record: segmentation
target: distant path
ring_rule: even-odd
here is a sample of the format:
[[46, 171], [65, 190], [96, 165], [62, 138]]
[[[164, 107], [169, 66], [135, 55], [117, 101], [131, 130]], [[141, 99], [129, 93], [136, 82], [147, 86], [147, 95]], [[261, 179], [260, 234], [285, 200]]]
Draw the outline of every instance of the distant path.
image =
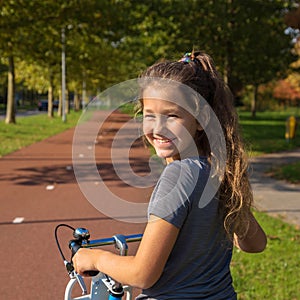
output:
[[268, 213], [272, 215], [279, 216], [287, 222], [300, 226], [300, 185], [287, 183], [286, 181], [273, 179], [266, 175], [265, 172], [276, 165], [281, 165], [300, 161], [300, 148], [292, 151], [283, 152], [263, 155], [262, 156], [251, 159], [251, 182], [253, 189], [256, 207], [260, 210]]
[[[16, 113], [16, 117], [24, 117], [36, 115], [42, 114], [46, 114], [48, 112], [44, 111], [39, 111], [38, 109], [36, 110], [31, 110], [19, 112]], [[4, 120], [6, 117], [6, 112], [2, 111], [0, 113], [0, 120]]]

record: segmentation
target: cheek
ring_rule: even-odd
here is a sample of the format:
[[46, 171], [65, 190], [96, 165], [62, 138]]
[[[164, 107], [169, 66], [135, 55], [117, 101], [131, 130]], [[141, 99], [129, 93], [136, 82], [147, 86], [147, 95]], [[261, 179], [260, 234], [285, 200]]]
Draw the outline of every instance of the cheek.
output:
[[144, 121], [143, 124], [142, 129], [143, 127], [143, 132], [144, 134], [148, 134], [152, 132], [153, 131], [153, 127], [150, 122]]
[[175, 122], [170, 124], [169, 123], [168, 130], [171, 132], [175, 135], [179, 137], [184, 137], [188, 132], [188, 131], [184, 125], [178, 122]]
[[181, 126], [179, 126], [173, 129], [173, 133], [182, 141], [188, 143], [189, 143], [193, 140], [194, 140], [196, 133], [197, 130], [196, 129], [194, 126], [185, 126], [181, 124]]

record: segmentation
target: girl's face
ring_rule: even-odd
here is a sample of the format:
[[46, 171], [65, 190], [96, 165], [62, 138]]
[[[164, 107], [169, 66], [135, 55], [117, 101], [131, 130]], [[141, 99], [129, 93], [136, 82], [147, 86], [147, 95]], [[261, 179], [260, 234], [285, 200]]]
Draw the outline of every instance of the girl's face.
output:
[[145, 136], [148, 141], [155, 149], [158, 156], [165, 159], [169, 163], [175, 160], [198, 155], [197, 148], [195, 144], [194, 139], [197, 130], [202, 130], [202, 128], [193, 116], [179, 105], [165, 100], [157, 94], [158, 98], [154, 98], [152, 92], [149, 98], [146, 91], [143, 95], [143, 129]]

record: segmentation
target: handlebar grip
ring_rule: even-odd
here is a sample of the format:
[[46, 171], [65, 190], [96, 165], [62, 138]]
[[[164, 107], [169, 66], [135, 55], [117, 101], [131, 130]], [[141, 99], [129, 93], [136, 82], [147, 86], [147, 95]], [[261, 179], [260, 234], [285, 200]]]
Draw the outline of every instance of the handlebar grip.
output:
[[[69, 248], [71, 249], [72, 253], [72, 257], [74, 256], [81, 247], [81, 242], [77, 240], [71, 240], [69, 243]], [[84, 276], [88, 276], [92, 277], [97, 275], [100, 272], [95, 270], [94, 270], [84, 271]]]
[[69, 248], [70, 248], [72, 253], [72, 257], [74, 256], [81, 247], [81, 242], [77, 240], [73, 240], [69, 241]]
[[84, 272], [84, 276], [94, 277], [94, 276], [98, 275], [99, 271], [91, 270], [90, 271], [86, 271]]

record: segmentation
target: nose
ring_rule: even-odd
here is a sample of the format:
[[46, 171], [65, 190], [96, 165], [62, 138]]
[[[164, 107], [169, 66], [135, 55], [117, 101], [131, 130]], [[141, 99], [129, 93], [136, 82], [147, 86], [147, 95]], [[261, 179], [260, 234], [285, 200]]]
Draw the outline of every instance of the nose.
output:
[[153, 133], [155, 134], [159, 134], [161, 135], [166, 132], [166, 117], [162, 115], [158, 115], [155, 120], [153, 129]]

